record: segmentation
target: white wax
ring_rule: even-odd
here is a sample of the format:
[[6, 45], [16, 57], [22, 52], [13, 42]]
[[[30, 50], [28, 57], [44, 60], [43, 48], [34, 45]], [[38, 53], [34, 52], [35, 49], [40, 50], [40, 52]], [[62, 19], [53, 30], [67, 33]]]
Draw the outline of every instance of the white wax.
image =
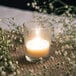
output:
[[37, 37], [31, 40], [27, 41], [26, 45], [27, 53], [29, 56], [36, 57], [43, 57], [48, 55], [49, 51], [49, 42], [46, 40], [39, 37]]

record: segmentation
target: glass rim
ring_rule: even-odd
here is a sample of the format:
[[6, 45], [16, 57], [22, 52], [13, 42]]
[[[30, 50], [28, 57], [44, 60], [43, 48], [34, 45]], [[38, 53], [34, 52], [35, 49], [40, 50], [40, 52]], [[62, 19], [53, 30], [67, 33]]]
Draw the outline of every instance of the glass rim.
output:
[[31, 26], [27, 26], [26, 25], [27, 29], [33, 30], [37, 30], [35, 29], [40, 30], [38, 29], [43, 30], [51, 30], [53, 28], [51, 26], [47, 27], [49, 26], [44, 27], [40, 26], [35, 26], [29, 27]]

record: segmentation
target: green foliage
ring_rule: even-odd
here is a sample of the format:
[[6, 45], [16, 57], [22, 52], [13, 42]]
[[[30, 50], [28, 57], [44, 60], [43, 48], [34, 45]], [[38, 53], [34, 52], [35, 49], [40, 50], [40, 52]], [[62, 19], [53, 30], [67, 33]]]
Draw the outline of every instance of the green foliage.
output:
[[13, 44], [14, 40], [11, 36], [13, 36], [8, 32], [10, 31], [7, 31], [0, 27], [0, 76], [4, 76], [8, 75], [8, 76], [12, 75], [15, 76], [16, 74], [16, 76], [20, 73], [18, 63], [19, 62], [12, 59], [14, 58], [11, 58], [10, 53], [10, 49], [13, 47], [11, 46], [15, 44]]
[[76, 6], [67, 4], [65, 3], [61, 0], [33, 0], [33, 2], [31, 3], [27, 3], [28, 8], [29, 7], [33, 7], [36, 11], [46, 13], [50, 13], [48, 14], [53, 13], [59, 15], [64, 13], [69, 14], [69, 13], [72, 14], [76, 15]]
[[[62, 58], [63, 61], [59, 60], [58, 62], [53, 65], [55, 66], [49, 66], [50, 69], [48, 70], [49, 69], [45, 66], [42, 67], [40, 71], [41, 72], [34, 73], [34, 71], [30, 69], [31, 70], [24, 71], [26, 72], [22, 74], [25, 74], [22, 76], [46, 76], [46, 72], [49, 71], [51, 76], [51, 73], [53, 73], [53, 71], [59, 70], [59, 69], [63, 67], [63, 68], [65, 71], [64, 75], [61, 76], [64, 76], [73, 75], [73, 71], [75, 71], [76, 67], [76, 60], [75, 62], [76, 58], [76, 22], [72, 22], [74, 21], [74, 18], [72, 18], [71, 14], [70, 17], [65, 17], [65, 19], [61, 18], [62, 19], [55, 19], [56, 17], [52, 19], [51, 18], [50, 24], [53, 25], [52, 23], [58, 24], [59, 22], [63, 27], [63, 33], [60, 32], [59, 34], [55, 35], [55, 34], [53, 35], [55, 40], [54, 42], [52, 39], [52, 48], [56, 48], [57, 49], [53, 51], [53, 54], [55, 54], [50, 56], [50, 60], [52, 60], [50, 64], [55, 61], [55, 58], [57, 61], [57, 58]], [[10, 25], [16, 27], [10, 31], [8, 31], [4, 30], [6, 29], [0, 28], [0, 75], [3, 76], [7, 76], [5, 75], [12, 76], [10, 75], [16, 76], [20, 74], [18, 63], [18, 61], [13, 60], [10, 55], [11, 49], [13, 52], [16, 51], [16, 47], [19, 46], [19, 45], [24, 43], [24, 41], [22, 31], [22, 27], [19, 26], [19, 27], [15, 24], [11, 23], [14, 25]], [[47, 21], [45, 18], [44, 21]], [[54, 29], [53, 34], [55, 31]], [[40, 19], [42, 18], [40, 17], [39, 17]], [[68, 69], [65, 69], [66, 68]]]

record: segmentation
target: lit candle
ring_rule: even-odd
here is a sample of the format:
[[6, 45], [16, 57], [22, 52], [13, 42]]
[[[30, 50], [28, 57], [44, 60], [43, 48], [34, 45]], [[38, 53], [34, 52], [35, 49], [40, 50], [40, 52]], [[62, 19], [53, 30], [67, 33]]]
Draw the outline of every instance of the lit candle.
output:
[[48, 55], [49, 51], [49, 45], [50, 47], [49, 43], [50, 42], [44, 39], [39, 36], [39, 30], [36, 30], [36, 37], [28, 41], [27, 41], [25, 46], [26, 46], [28, 56], [33, 57], [46, 57]]

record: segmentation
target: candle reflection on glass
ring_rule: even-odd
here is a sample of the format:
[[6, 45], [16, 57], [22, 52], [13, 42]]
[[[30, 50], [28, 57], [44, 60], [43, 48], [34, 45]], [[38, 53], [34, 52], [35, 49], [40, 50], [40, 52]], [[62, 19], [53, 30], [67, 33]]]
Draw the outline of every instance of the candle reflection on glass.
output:
[[26, 28], [24, 33], [25, 47], [25, 57], [27, 61], [33, 62], [42, 60], [43, 61], [47, 60], [47, 57], [48, 59], [50, 55], [50, 51], [49, 48], [50, 50], [51, 38], [51, 29], [47, 27], [44, 28], [40, 27], [30, 27], [32, 28], [29, 27], [26, 31]]
[[35, 58], [40, 57], [44, 57], [48, 55], [49, 51], [49, 42], [46, 40], [40, 37], [39, 32], [40, 34], [40, 30], [36, 29], [35, 34], [36, 32], [36, 37], [28, 41], [27, 40], [26, 47], [28, 56], [33, 57], [37, 57]]

